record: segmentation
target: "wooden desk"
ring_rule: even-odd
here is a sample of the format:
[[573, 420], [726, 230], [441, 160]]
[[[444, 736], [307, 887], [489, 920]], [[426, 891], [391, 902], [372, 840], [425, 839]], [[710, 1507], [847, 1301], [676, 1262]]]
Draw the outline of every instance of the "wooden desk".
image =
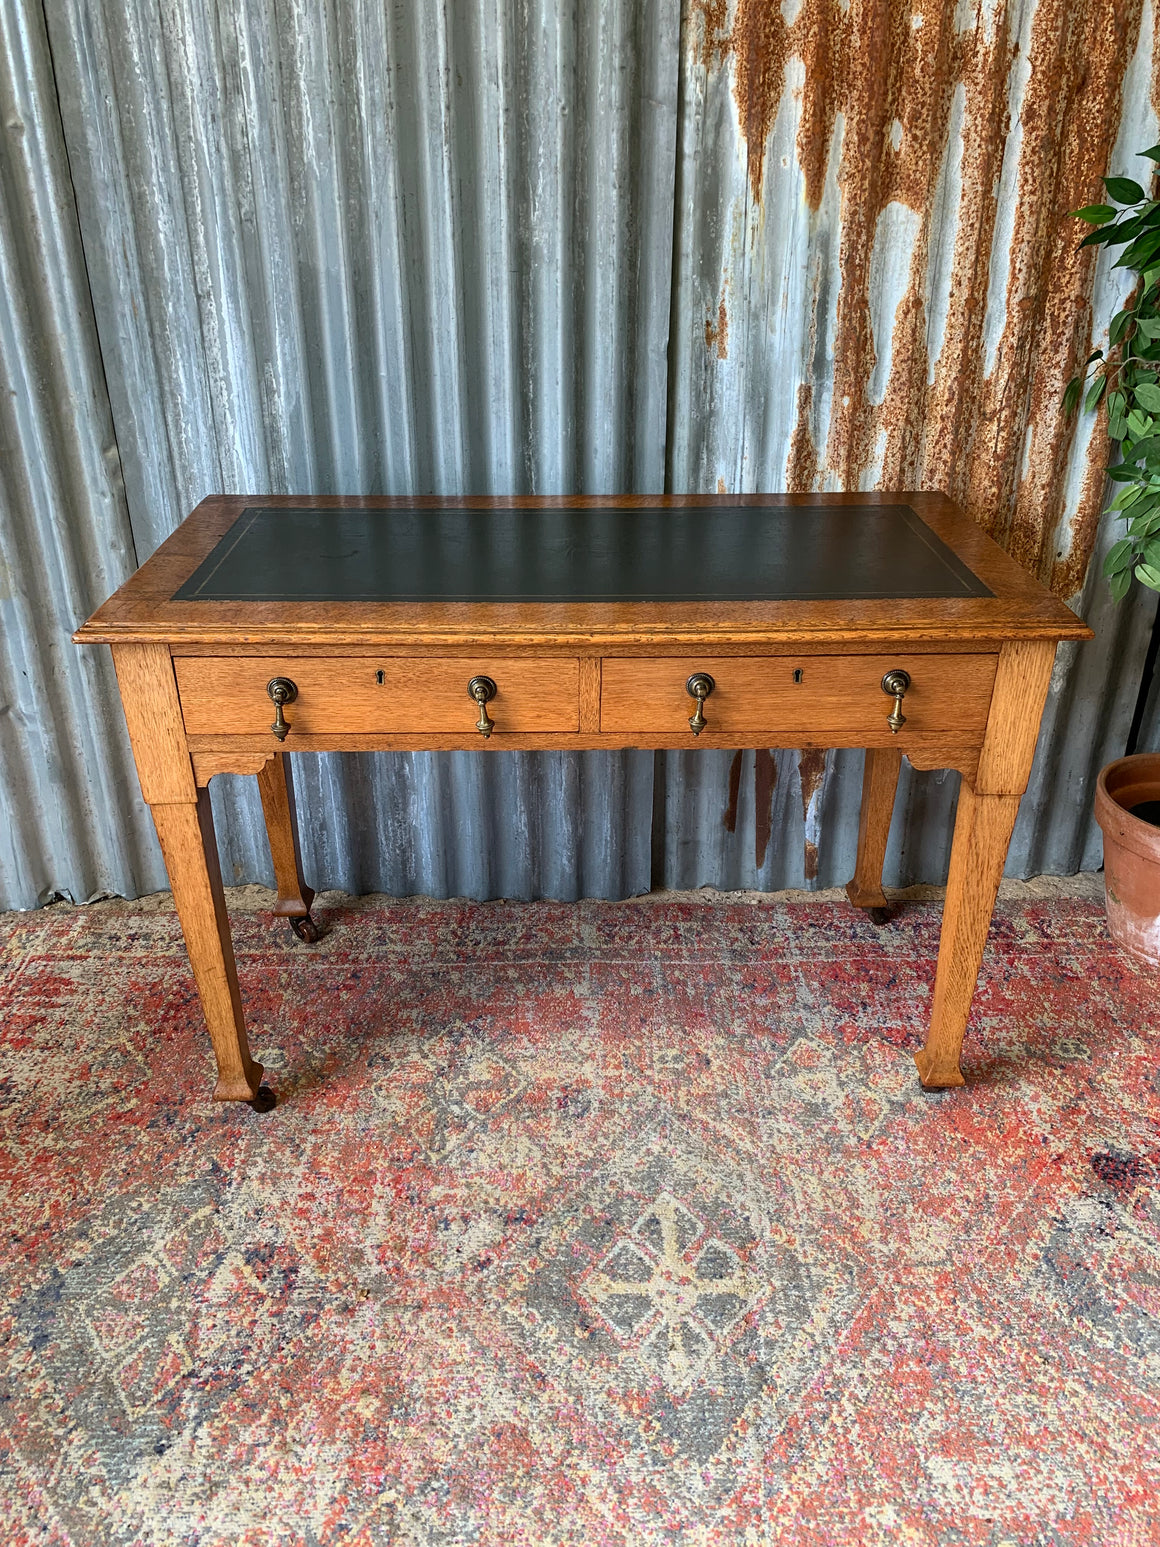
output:
[[1010, 838], [1030, 769], [1057, 641], [1090, 637], [1089, 629], [940, 494], [865, 495], [482, 500], [223, 497], [206, 500], [74, 637], [111, 645], [143, 794], [153, 814], [218, 1066], [215, 1098], [271, 1104], [249, 1052], [206, 785], [217, 772], [257, 774], [278, 886], [277, 910], [310, 939], [312, 892], [302, 878], [287, 751], [351, 750], [756, 747], [866, 747], [856, 872], [847, 892], [857, 907], [883, 906], [882, 870], [902, 754], [917, 768], [957, 768], [962, 774], [930, 1027], [916, 1061], [925, 1087], [960, 1085], [959, 1053]]

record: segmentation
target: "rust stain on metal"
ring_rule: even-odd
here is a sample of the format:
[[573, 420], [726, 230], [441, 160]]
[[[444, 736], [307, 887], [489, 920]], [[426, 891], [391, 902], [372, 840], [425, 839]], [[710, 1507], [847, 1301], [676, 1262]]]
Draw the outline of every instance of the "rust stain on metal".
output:
[[725, 298], [723, 293], [719, 303], [716, 319], [708, 318], [705, 324], [705, 337], [706, 347], [711, 351], [715, 350], [716, 357], [721, 360], [728, 359], [728, 318]]
[[730, 768], [728, 787], [728, 799], [724, 819], [724, 826], [728, 832], [735, 833], [737, 819], [743, 756], [743, 752], [739, 750], [734, 753]]
[[801, 383], [797, 392], [797, 412], [788, 461], [786, 481], [788, 492], [810, 491], [816, 487], [818, 471], [818, 457], [811, 426], [812, 400], [813, 389], [811, 383]]
[[749, 179], [754, 201], [761, 201], [766, 142], [783, 93], [784, 71], [791, 35], [782, 15], [780, 0], [738, 0], [729, 46], [734, 56], [734, 87], [741, 127], [747, 146]]
[[[1039, 0], [1025, 33], [1009, 3], [968, 11], [940, 0], [832, 0], [804, 0], [788, 26], [778, 0], [737, 0], [731, 28], [721, 0], [698, 0], [697, 56], [706, 70], [727, 70], [746, 152], [748, 197], [762, 201], [769, 136], [784, 96], [787, 61], [803, 62], [795, 152], [810, 210], [820, 211], [828, 172], [836, 175], [841, 203], [836, 239], [841, 282], [833, 337], [826, 341], [833, 372], [824, 445], [811, 433], [817, 378], [799, 385], [785, 476], [787, 488], [860, 487], [869, 475], [878, 487], [942, 488], [965, 505], [985, 529], [1064, 597], [1079, 591], [1092, 552], [1102, 503], [1106, 440], [1093, 436], [1075, 516], [1063, 523], [1065, 481], [1075, 427], [1059, 410], [1063, 385], [1091, 347], [1094, 250], [1076, 251], [1082, 230], [1066, 211], [1100, 197], [1099, 175], [1109, 167], [1122, 114], [1124, 73], [1141, 36], [1142, 0]], [[912, 242], [887, 341], [872, 334], [875, 242], [898, 241], [898, 229]], [[1003, 181], [1014, 104], [1020, 137], [1015, 184]], [[890, 363], [880, 403], [869, 400], [879, 349], [889, 343]], [[931, 295], [932, 256], [950, 242], [939, 295]], [[937, 356], [928, 355], [932, 307], [938, 307]], [[914, 221], [881, 222], [892, 205], [914, 213]], [[730, 311], [756, 302], [767, 290], [731, 297]], [[955, 202], [938, 195], [949, 166], [954, 175]], [[998, 318], [991, 293], [996, 274], [1006, 285]], [[828, 166], [841, 116], [841, 165]], [[765, 241], [765, 218], [750, 222], [750, 241]], [[1160, 39], [1151, 89], [1160, 108]], [[720, 349], [721, 327], [708, 323], [705, 344]]]
[[804, 849], [804, 872], [806, 880], [811, 881], [817, 879], [819, 862], [816, 844], [809, 837], [809, 822], [811, 805], [819, 794], [824, 781], [826, 765], [826, 753], [824, 749], [813, 748], [801, 750], [799, 761], [803, 817], [807, 824], [807, 833]]
[[[1060, 403], [1063, 387], [1088, 345], [1090, 322], [1087, 305], [1094, 267], [1093, 252], [1076, 250], [1083, 227], [1068, 217], [1068, 210], [1100, 196], [1099, 175], [1108, 167], [1121, 114], [1123, 77], [1139, 34], [1141, 5], [1041, 0], [1033, 24], [1028, 59], [1031, 83], [1019, 112], [1023, 141], [1015, 200], [1016, 219], [1010, 246], [1005, 321], [991, 377], [977, 381], [980, 434], [964, 497], [978, 520], [1021, 562], [1065, 595], [1078, 591], [1094, 543], [1103, 479], [1087, 478], [1082, 502], [1061, 549], [1055, 546], [1074, 422], [1064, 419]], [[1095, 460], [1106, 464], [1106, 441], [1096, 436]]]
[[[764, 864], [773, 827], [773, 799], [777, 778], [776, 762], [773, 752], [768, 749], [758, 748], [754, 752], [755, 846], [755, 864], [758, 871]], [[743, 759], [744, 753], [738, 750], [731, 761], [728, 784], [728, 798], [723, 825], [730, 834], [736, 832]]]
[[754, 754], [755, 838], [755, 867], [759, 871], [764, 863], [772, 831], [773, 811], [773, 797], [777, 776], [776, 764], [773, 752], [768, 749], [758, 748]]
[[696, 53], [702, 67], [709, 68], [727, 43], [728, 0], [693, 0], [688, 11], [696, 38]]

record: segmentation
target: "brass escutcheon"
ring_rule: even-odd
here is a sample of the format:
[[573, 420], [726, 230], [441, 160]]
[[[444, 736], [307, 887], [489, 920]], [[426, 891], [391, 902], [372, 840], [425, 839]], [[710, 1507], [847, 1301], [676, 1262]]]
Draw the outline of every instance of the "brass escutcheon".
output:
[[474, 676], [468, 683], [468, 696], [477, 703], [479, 708], [479, 718], [475, 727], [483, 737], [489, 738], [494, 728], [494, 723], [487, 714], [486, 704], [497, 696], [497, 686], [493, 680], [486, 676]]
[[903, 669], [894, 669], [885, 674], [881, 683], [882, 691], [894, 700], [892, 711], [886, 720], [893, 734], [897, 734], [907, 722], [907, 718], [902, 712], [903, 697], [911, 686], [911, 676]]
[[266, 692], [276, 708], [275, 719], [270, 728], [274, 736], [281, 742], [285, 740], [291, 727], [286, 720], [283, 712], [284, 706], [294, 702], [299, 694], [296, 684], [290, 679], [282, 677], [276, 677], [267, 684]]
[[686, 692], [696, 700], [696, 710], [689, 720], [689, 725], [693, 735], [698, 737], [707, 723], [703, 712], [705, 699], [714, 691], [715, 682], [711, 675], [701, 672], [692, 674], [687, 680]]

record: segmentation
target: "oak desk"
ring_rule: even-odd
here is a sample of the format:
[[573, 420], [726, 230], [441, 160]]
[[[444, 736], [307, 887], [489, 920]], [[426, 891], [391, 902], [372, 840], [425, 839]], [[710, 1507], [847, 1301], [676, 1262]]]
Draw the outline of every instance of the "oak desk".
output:
[[206, 785], [220, 771], [257, 774], [278, 887], [277, 908], [305, 939], [316, 938], [301, 870], [287, 751], [739, 747], [862, 747], [867, 749], [855, 876], [846, 890], [857, 907], [883, 906], [882, 869], [902, 754], [917, 768], [956, 768], [962, 774], [930, 1027], [916, 1061], [925, 1087], [960, 1085], [959, 1053], [1010, 838], [1031, 765], [1057, 641], [1090, 637], [1089, 629], [940, 494], [486, 500], [224, 497], [207, 499], [74, 637], [111, 646], [143, 794], [151, 807], [217, 1062], [216, 1098], [273, 1104], [249, 1052]]

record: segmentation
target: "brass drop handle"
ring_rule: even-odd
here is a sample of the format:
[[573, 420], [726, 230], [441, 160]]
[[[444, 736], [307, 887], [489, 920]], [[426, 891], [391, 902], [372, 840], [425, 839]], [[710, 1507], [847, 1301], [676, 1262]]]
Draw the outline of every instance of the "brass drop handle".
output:
[[276, 707], [275, 719], [270, 728], [274, 736], [281, 742], [285, 740], [291, 727], [286, 720], [283, 712], [284, 706], [294, 702], [298, 695], [297, 686], [290, 678], [276, 677], [267, 684], [267, 694]]
[[693, 673], [686, 682], [686, 692], [696, 700], [696, 710], [689, 720], [689, 725], [693, 735], [698, 737], [706, 724], [704, 713], [704, 703], [715, 687], [715, 682], [711, 675], [704, 673]]
[[897, 734], [907, 722], [907, 718], [902, 712], [903, 699], [911, 684], [911, 677], [904, 669], [894, 669], [885, 674], [881, 683], [882, 691], [894, 700], [891, 713], [886, 720], [893, 734]]
[[494, 723], [487, 713], [486, 706], [497, 694], [497, 686], [491, 678], [486, 676], [475, 676], [468, 682], [468, 694], [479, 706], [479, 716], [475, 727], [483, 737], [489, 738], [494, 728]]

